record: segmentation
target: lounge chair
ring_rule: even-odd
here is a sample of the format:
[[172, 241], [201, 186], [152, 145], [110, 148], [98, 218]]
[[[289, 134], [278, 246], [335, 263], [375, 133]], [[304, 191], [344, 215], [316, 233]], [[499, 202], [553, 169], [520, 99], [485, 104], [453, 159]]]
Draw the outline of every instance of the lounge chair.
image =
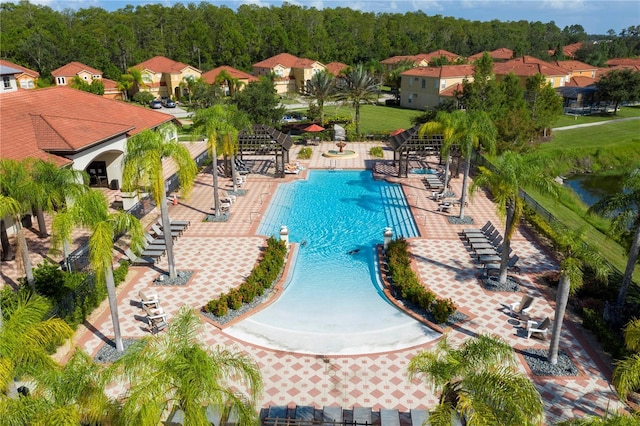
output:
[[147, 313], [147, 317], [146, 317], [150, 330], [152, 334], [156, 334], [168, 326], [166, 314], [160, 307], [156, 308], [157, 309], [149, 308], [145, 306], [144, 308]]
[[381, 426], [400, 426], [399, 410], [395, 409], [380, 409], [380, 416]]
[[499, 245], [502, 241], [502, 237], [499, 235], [492, 241], [484, 241], [480, 239], [476, 239], [479, 241], [471, 241], [469, 242], [473, 251], [477, 250], [490, 248], [494, 248]]
[[[163, 239], [165, 235], [163, 231], [157, 224], [153, 224], [151, 228], [154, 233], [156, 234], [156, 238]], [[173, 239], [175, 239], [180, 235], [180, 231], [170, 231], [170, 235], [171, 235]]]
[[[514, 255], [508, 260], [507, 267], [507, 271], [513, 271], [519, 274], [520, 273], [520, 269], [516, 264], [520, 258], [516, 255]], [[488, 263], [484, 265], [484, 272], [487, 277], [492, 273], [499, 272], [500, 270], [500, 263]]]
[[343, 412], [342, 407], [336, 406], [323, 406], [323, 416], [322, 420], [324, 421], [323, 426], [333, 426], [337, 424], [343, 424]]
[[158, 295], [154, 293], [152, 294], [148, 294], [146, 293], [142, 290], [140, 290], [138, 294], [140, 300], [139, 302], [141, 307], [147, 306], [151, 306], [155, 308], [159, 308], [159, 300]]
[[429, 417], [429, 413], [427, 410], [421, 409], [412, 409], [410, 410], [411, 422], [411, 426], [423, 426], [428, 419]]
[[[179, 224], [172, 221], [171, 220], [170, 227], [172, 232], [179, 232], [181, 235], [187, 227], [187, 225]], [[164, 230], [163, 224], [161, 219], [157, 219], [156, 223], [159, 229]]]
[[130, 248], [125, 250], [125, 254], [128, 258], [132, 265], [152, 265], [156, 263], [158, 259], [156, 256], [155, 258], [149, 257], [140, 257], [136, 255], [132, 252]]
[[353, 422], [359, 425], [372, 424], [372, 407], [353, 407]]
[[493, 223], [492, 225], [491, 221], [487, 221], [483, 227], [479, 229], [477, 228], [466, 228], [462, 230], [463, 234], [474, 233], [482, 233], [487, 234], [485, 233], [490, 232], [489, 229], [493, 228]]
[[305, 422], [313, 422], [315, 415], [315, 408], [312, 406], [296, 406], [295, 413], [295, 419], [300, 420], [301, 423]]
[[489, 236], [475, 237], [468, 237], [467, 240], [468, 243], [473, 246], [477, 244], [488, 243], [496, 244], [495, 241], [498, 237], [501, 237], [500, 234], [498, 230], [494, 230]]
[[527, 294], [524, 294], [519, 302], [512, 303], [508, 305], [510, 311], [510, 315], [519, 318], [527, 315], [530, 309], [532, 304], [535, 299]]
[[463, 229], [463, 234], [466, 239], [473, 238], [479, 238], [486, 237], [490, 235], [496, 230], [494, 226], [490, 223], [489, 224], [489, 225], [482, 228], [483, 229], [477, 230], [468, 230], [464, 231]]
[[526, 327], [527, 334], [527, 338], [531, 338], [532, 335], [536, 334], [540, 336], [541, 338], [545, 339], [551, 324], [550, 320], [547, 316], [543, 321], [539, 322], [531, 320], [527, 321], [527, 329]]

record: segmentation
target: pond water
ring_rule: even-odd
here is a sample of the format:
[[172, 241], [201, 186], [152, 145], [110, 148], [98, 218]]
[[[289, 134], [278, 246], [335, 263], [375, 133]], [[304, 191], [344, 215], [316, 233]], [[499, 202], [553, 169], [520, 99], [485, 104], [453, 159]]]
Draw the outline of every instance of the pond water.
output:
[[564, 180], [564, 184], [573, 190], [587, 206], [591, 206], [604, 197], [613, 194], [621, 192], [622, 186], [623, 178], [619, 176], [607, 176], [591, 174], [583, 174], [569, 176]]

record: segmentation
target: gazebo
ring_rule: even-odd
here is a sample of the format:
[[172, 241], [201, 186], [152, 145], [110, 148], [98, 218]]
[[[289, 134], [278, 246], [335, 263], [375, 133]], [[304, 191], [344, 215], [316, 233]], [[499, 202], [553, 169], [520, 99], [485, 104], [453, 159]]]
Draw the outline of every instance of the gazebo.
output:
[[394, 153], [394, 164], [398, 164], [398, 177], [407, 177], [409, 170], [409, 160], [413, 157], [421, 157], [435, 155], [440, 155], [442, 143], [442, 135], [435, 135], [420, 137], [419, 130], [422, 125], [421, 123], [409, 129], [391, 136], [388, 141]]
[[289, 163], [289, 151], [293, 144], [293, 139], [288, 135], [266, 125], [254, 125], [251, 131], [241, 131], [238, 136], [238, 156], [242, 159], [248, 156], [257, 156], [274, 155], [275, 173], [276, 177], [284, 177], [285, 164]]

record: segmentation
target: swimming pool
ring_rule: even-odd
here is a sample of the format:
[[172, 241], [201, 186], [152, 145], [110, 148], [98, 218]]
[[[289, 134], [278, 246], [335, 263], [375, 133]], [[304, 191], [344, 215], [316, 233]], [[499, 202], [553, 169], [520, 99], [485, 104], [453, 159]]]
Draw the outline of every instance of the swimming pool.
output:
[[437, 172], [435, 169], [427, 168], [414, 168], [410, 170], [410, 173], [417, 174], [437, 174]]
[[301, 180], [279, 186], [258, 229], [259, 235], [277, 235], [282, 224], [287, 225], [291, 242], [302, 242], [286, 287], [279, 299], [263, 310], [226, 329], [225, 332], [240, 339], [275, 349], [304, 353], [327, 354], [346, 354], [382, 352], [417, 345], [437, 338], [439, 334], [403, 313], [390, 303], [382, 293], [375, 257], [376, 245], [382, 243], [384, 227], [392, 227], [395, 236], [414, 237], [420, 235], [400, 186], [374, 180], [370, 171], [319, 171], [313, 170], [306, 181]]

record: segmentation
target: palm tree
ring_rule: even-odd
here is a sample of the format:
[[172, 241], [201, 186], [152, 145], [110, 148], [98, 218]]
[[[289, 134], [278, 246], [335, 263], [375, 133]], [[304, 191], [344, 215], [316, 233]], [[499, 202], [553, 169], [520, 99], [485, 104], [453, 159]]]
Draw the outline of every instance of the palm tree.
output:
[[[150, 193], [155, 203], [160, 209], [163, 229], [169, 230], [171, 221], [168, 213], [167, 198], [162, 162], [163, 158], [170, 158], [177, 164], [177, 174], [183, 196], [188, 196], [194, 184], [194, 180], [198, 171], [197, 166], [188, 149], [172, 137], [176, 134], [175, 126], [166, 123], [155, 131], [148, 129], [141, 132], [128, 139], [127, 143], [126, 154], [124, 158], [123, 191], [139, 191], [143, 188], [150, 188]], [[177, 277], [173, 248], [173, 242], [171, 238], [165, 238], [168, 265], [170, 278]]]
[[610, 232], [614, 235], [621, 235], [629, 231], [633, 233], [629, 252], [628, 259], [623, 277], [622, 284], [616, 300], [615, 309], [616, 314], [622, 311], [626, 297], [627, 292], [632, 282], [634, 269], [637, 262], [640, 251], [640, 169], [633, 170], [623, 184], [623, 190], [619, 193], [608, 196], [600, 200], [590, 207], [589, 211], [612, 218]]
[[499, 216], [505, 220], [504, 242], [500, 267], [499, 283], [505, 284], [507, 279], [507, 264], [509, 260], [510, 244], [512, 235], [519, 223], [524, 207], [524, 201], [520, 195], [520, 187], [526, 187], [535, 189], [546, 194], [557, 195], [557, 189], [553, 181], [545, 173], [545, 168], [535, 156], [526, 158], [514, 152], [506, 151], [496, 161], [492, 169], [481, 167], [470, 188], [470, 195], [480, 188], [487, 187], [491, 192]]
[[472, 153], [481, 145], [490, 154], [495, 153], [495, 148], [497, 135], [497, 131], [493, 122], [487, 113], [483, 111], [472, 111], [466, 112], [459, 110], [452, 112], [453, 120], [453, 138], [456, 144], [460, 146], [461, 153], [465, 158], [465, 164], [462, 189], [459, 218], [463, 220], [471, 161]]
[[222, 69], [215, 79], [214, 83], [219, 86], [226, 84], [229, 90], [229, 95], [233, 100], [235, 97], [237, 92], [244, 83], [243, 83], [237, 78], [232, 77], [227, 71], [227, 70]]
[[553, 229], [555, 235], [554, 239], [556, 247], [562, 257], [560, 268], [561, 274], [556, 296], [555, 320], [553, 324], [548, 359], [549, 364], [557, 365], [558, 360], [558, 353], [562, 327], [569, 296], [582, 286], [584, 264], [588, 266], [595, 274], [598, 279], [606, 282], [610, 269], [608, 265], [595, 249], [584, 241], [584, 232], [555, 227]]
[[61, 319], [49, 317], [51, 306], [47, 299], [27, 289], [21, 289], [8, 300], [2, 300], [2, 304], [5, 308], [3, 322], [0, 326], [0, 394], [6, 394], [14, 385], [13, 378], [21, 378], [31, 381], [38, 382], [44, 373], [56, 369], [56, 364], [48, 352], [52, 347], [56, 347], [72, 336], [73, 331], [68, 324]]
[[454, 134], [454, 114], [444, 111], [439, 111], [436, 116], [434, 121], [425, 122], [419, 129], [419, 137], [422, 138], [426, 135], [431, 137], [435, 135], [440, 135], [442, 138], [442, 144], [440, 150], [440, 157], [446, 157], [444, 180], [445, 186], [448, 186], [450, 170], [450, 150], [455, 141]]
[[119, 324], [117, 300], [113, 271], [113, 242], [119, 235], [130, 234], [132, 248], [136, 253], [142, 249], [144, 237], [141, 223], [135, 216], [123, 211], [110, 213], [106, 197], [100, 191], [92, 190], [81, 195], [75, 199], [73, 204], [55, 216], [53, 222], [53, 231], [56, 236], [52, 240], [58, 243], [65, 241], [70, 235], [72, 227], [79, 226], [90, 231], [91, 235], [89, 242], [89, 262], [96, 275], [97, 282], [106, 284], [114, 332], [114, 338], [117, 351], [124, 350]]
[[637, 426], [640, 422], [640, 413], [631, 413], [631, 414], [612, 412], [607, 412], [604, 417], [588, 416], [578, 419], [573, 419], [557, 423], [557, 426]]
[[235, 166], [233, 157], [237, 152], [238, 138], [239, 130], [250, 129], [250, 123], [246, 113], [237, 109], [236, 105], [224, 105], [218, 104], [209, 108], [197, 111], [193, 120], [194, 124], [193, 131], [194, 136], [204, 134], [207, 139], [207, 146], [209, 154], [213, 161], [212, 166], [212, 172], [214, 192], [214, 213], [216, 217], [220, 217], [220, 200], [218, 190], [218, 170], [217, 166], [218, 148], [226, 155], [232, 156], [231, 166], [235, 192]]
[[355, 109], [355, 114], [356, 134], [360, 135], [360, 106], [363, 101], [369, 102], [377, 97], [378, 89], [378, 84], [374, 78], [369, 74], [363, 64], [358, 64], [346, 72], [337, 82], [337, 90], [340, 97], [351, 102]]
[[138, 90], [142, 89], [147, 87], [142, 77], [141, 71], [135, 68], [129, 68], [127, 74], [122, 74], [119, 80], [116, 82], [118, 90], [122, 91], [124, 95], [124, 99], [128, 101], [128, 95], [131, 90], [137, 87]]
[[73, 199], [89, 188], [85, 184], [85, 173], [68, 167], [61, 168], [49, 161], [37, 160], [31, 165], [31, 172], [35, 184], [34, 204], [41, 239], [47, 236], [46, 224], [44, 218], [44, 211], [51, 213], [61, 208], [66, 203], [68, 199]]
[[450, 346], [445, 336], [438, 344], [435, 351], [424, 351], [417, 354], [409, 363], [408, 372], [410, 380], [420, 375], [439, 393], [439, 403], [432, 411], [429, 418], [430, 424], [434, 426], [450, 426], [455, 419], [459, 418], [466, 424], [540, 425], [543, 419], [543, 403], [540, 395], [531, 381], [516, 369], [516, 361], [512, 348], [499, 337], [481, 335], [467, 340], [458, 348]]
[[184, 414], [184, 424], [199, 425], [209, 424], [206, 415], [207, 406], [222, 410], [233, 408], [238, 416], [238, 424], [256, 424], [256, 403], [262, 392], [262, 380], [256, 363], [244, 355], [219, 348], [215, 350], [202, 346], [198, 336], [201, 331], [201, 321], [198, 314], [190, 307], [183, 306], [172, 320], [167, 332], [142, 339], [131, 346], [121, 358], [110, 366], [107, 376], [118, 383], [124, 383], [128, 391], [121, 410], [121, 419], [124, 424], [148, 425], [153, 426], [159, 424], [163, 412], [181, 410]]
[[320, 113], [320, 123], [324, 125], [324, 102], [330, 100], [335, 96], [336, 88], [336, 83], [335, 78], [332, 74], [325, 70], [324, 70], [313, 75], [311, 79], [307, 83], [306, 90], [306, 94], [317, 102]]
[[188, 95], [189, 103], [190, 105], [191, 103], [191, 96], [193, 92], [193, 90], [196, 84], [196, 79], [194, 76], [190, 75], [185, 77], [184, 77], [182, 81], [179, 83], [179, 86], [183, 91], [186, 90]]
[[115, 402], [108, 399], [104, 392], [104, 388], [100, 380], [101, 367], [93, 363], [90, 357], [78, 349], [64, 366], [52, 369], [39, 376], [35, 388], [30, 390], [29, 394], [16, 398], [8, 398], [0, 401], [0, 412], [5, 413], [0, 421], [0, 425], [9, 424], [46, 424], [69, 425], [92, 424], [108, 424], [110, 419], [115, 417], [117, 406]]
[[624, 332], [624, 338], [627, 349], [633, 353], [622, 360], [616, 362], [616, 366], [613, 376], [613, 383], [617, 390], [619, 396], [622, 401], [626, 401], [628, 394], [633, 391], [640, 389], [640, 319], [634, 319], [626, 325]]

